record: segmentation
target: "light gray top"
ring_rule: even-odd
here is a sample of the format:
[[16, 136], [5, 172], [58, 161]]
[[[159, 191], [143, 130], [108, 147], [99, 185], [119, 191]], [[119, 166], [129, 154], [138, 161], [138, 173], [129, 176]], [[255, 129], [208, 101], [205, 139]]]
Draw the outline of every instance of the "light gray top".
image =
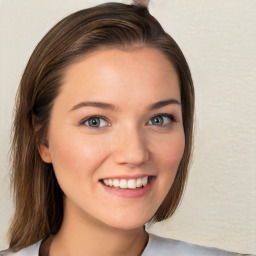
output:
[[185, 242], [161, 237], [151, 234], [150, 234], [148, 243], [141, 256], [236, 256], [241, 255], [241, 254], [224, 251], [219, 249], [206, 247], [197, 245], [190, 244]]
[[[242, 254], [229, 252], [221, 250], [214, 248], [205, 247], [197, 245], [195, 245], [180, 241], [161, 237], [157, 236], [153, 234], [149, 234], [149, 239], [148, 243], [141, 256], [237, 256]], [[9, 250], [0, 252], [0, 256], [39, 256], [39, 250], [42, 240], [38, 242], [26, 248], [25, 248], [18, 252], [14, 253], [7, 251]]]

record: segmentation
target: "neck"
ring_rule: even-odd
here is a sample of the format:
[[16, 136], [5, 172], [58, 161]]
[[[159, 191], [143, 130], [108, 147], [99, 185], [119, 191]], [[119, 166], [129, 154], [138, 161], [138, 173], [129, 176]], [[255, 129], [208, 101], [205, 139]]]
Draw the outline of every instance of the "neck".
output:
[[72, 212], [73, 217], [67, 212], [65, 211], [62, 225], [60, 231], [55, 235], [50, 238], [51, 242], [49, 246], [49, 256], [54, 256], [58, 255], [69, 256], [74, 255], [78, 256], [89, 255], [103, 255], [120, 256], [118, 255], [127, 256], [141, 255], [147, 243], [148, 236], [144, 229], [144, 226], [138, 228], [126, 230], [111, 227], [103, 223], [84, 213], [82, 219], [77, 216], [75, 217]]

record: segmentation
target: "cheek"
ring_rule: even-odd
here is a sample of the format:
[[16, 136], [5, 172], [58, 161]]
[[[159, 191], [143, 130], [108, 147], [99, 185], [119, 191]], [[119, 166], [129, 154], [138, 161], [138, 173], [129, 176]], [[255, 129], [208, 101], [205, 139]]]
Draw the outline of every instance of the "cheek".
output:
[[185, 144], [185, 139], [183, 133], [176, 133], [166, 137], [161, 141], [157, 144], [155, 144], [154, 159], [157, 164], [158, 172], [158, 176], [156, 184], [156, 190], [158, 194], [158, 199], [157, 204], [155, 207], [156, 210], [161, 205], [169, 191], [174, 181], [179, 165], [183, 155]]
[[50, 152], [55, 173], [59, 180], [63, 180], [63, 179], [71, 181], [72, 180], [81, 180], [88, 175], [94, 173], [97, 168], [104, 160], [107, 154], [106, 148], [100, 139], [96, 137], [92, 138], [79, 135], [66, 136], [67, 132], [63, 131], [59, 133], [52, 134], [49, 147]]
[[155, 155], [157, 158], [158, 163], [161, 165], [162, 169], [163, 169], [170, 173], [170, 170], [176, 174], [177, 169], [182, 158], [184, 150], [185, 144], [185, 140], [184, 133], [179, 133], [175, 135], [165, 138], [166, 139], [161, 142], [163, 143], [158, 143], [158, 145], [154, 147], [155, 149]]

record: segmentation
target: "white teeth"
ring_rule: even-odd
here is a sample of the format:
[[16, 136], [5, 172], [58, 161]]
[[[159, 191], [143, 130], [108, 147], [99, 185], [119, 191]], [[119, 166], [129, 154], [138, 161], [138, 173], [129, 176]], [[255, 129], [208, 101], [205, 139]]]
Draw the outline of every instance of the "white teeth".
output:
[[115, 187], [119, 187], [119, 180], [115, 179], [113, 181], [113, 186]]
[[113, 182], [110, 178], [108, 181], [108, 186], [112, 186], [113, 184]]
[[142, 185], [145, 186], [148, 182], [148, 177], [146, 176], [147, 177], [143, 177], [142, 181]]
[[103, 180], [104, 184], [110, 187], [114, 187], [116, 188], [118, 187], [124, 189], [128, 188], [130, 189], [134, 189], [139, 188], [148, 184], [148, 176], [144, 176], [146, 177], [135, 179], [120, 179], [122, 180], [114, 179], [105, 179]]
[[128, 188], [133, 189], [137, 188], [136, 187], [136, 180], [135, 179], [132, 179], [128, 180]]
[[123, 179], [119, 181], [121, 182], [119, 184], [120, 188], [124, 188], [123, 189], [127, 188], [127, 180]]
[[136, 186], [138, 187], [142, 187], [142, 179], [140, 178], [141, 179], [137, 179], [136, 182]]

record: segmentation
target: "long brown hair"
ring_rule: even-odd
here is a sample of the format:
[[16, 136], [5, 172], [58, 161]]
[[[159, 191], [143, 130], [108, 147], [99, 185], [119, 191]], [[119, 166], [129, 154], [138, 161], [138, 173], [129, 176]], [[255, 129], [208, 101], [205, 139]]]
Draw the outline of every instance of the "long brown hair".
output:
[[167, 218], [173, 214], [178, 205], [182, 195], [187, 174], [192, 145], [192, 138], [194, 107], [194, 90], [190, 71], [186, 61], [180, 49], [176, 43], [163, 29], [156, 19], [149, 14], [148, 9], [144, 6], [128, 5], [117, 3], [110, 3], [79, 11], [63, 19], [50, 30], [38, 44], [29, 60], [21, 80], [17, 96], [15, 118], [13, 126], [12, 157], [12, 180], [15, 202], [15, 214], [9, 231], [10, 237], [10, 248], [16, 251], [28, 246], [48, 235], [56, 233], [60, 228], [63, 216], [63, 200], [62, 193], [55, 176], [52, 165], [42, 161], [37, 148], [38, 143], [48, 143], [45, 139], [52, 107], [61, 87], [63, 76], [67, 67], [89, 52], [102, 48], [119, 48], [124, 50], [138, 45], [155, 48], [162, 52], [168, 59], [175, 69], [179, 77], [185, 138], [185, 150], [174, 182], [164, 201], [153, 217], [151, 221], [160, 221]]

